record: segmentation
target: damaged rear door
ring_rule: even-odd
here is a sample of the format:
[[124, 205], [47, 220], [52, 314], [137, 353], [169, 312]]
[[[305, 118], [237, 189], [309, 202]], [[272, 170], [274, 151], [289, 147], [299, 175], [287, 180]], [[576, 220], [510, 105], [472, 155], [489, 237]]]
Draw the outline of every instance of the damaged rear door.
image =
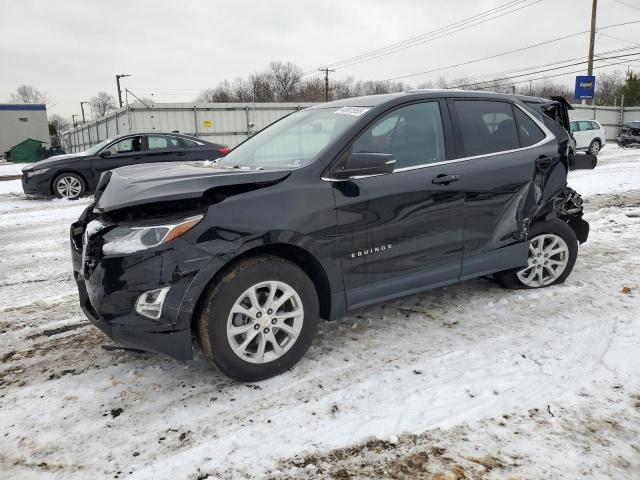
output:
[[528, 227], [540, 207], [566, 186], [566, 163], [559, 154], [557, 141], [550, 131], [525, 111], [526, 107], [521, 107], [508, 101], [479, 99], [451, 99], [448, 101], [456, 133], [457, 149], [466, 169], [460, 180], [460, 186], [465, 192], [462, 280], [497, 271], [515, 268], [526, 264], [528, 244], [526, 240]]

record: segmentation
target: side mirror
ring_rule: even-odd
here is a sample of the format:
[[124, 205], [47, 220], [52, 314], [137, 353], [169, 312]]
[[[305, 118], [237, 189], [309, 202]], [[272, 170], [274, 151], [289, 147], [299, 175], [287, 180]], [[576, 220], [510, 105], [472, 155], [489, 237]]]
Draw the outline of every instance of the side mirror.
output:
[[350, 155], [342, 167], [333, 172], [333, 177], [337, 179], [348, 179], [353, 177], [369, 175], [378, 175], [392, 173], [395, 167], [396, 161], [392, 154], [382, 153], [358, 152]]
[[575, 154], [570, 159], [569, 170], [573, 170], [594, 169], [597, 164], [597, 158], [595, 155], [585, 154]]
[[112, 155], [112, 151], [107, 149], [102, 151], [99, 154], [99, 156], [105, 158], [103, 157], [108, 157]]

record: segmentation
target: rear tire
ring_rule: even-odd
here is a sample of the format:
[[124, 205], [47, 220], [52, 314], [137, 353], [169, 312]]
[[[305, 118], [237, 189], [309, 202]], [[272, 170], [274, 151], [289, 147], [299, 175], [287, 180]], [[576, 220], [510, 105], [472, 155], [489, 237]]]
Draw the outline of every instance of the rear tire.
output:
[[263, 255], [242, 260], [227, 271], [209, 293], [197, 322], [198, 334], [205, 356], [225, 374], [234, 379], [247, 382], [258, 381], [280, 374], [294, 366], [302, 357], [308, 349], [316, 332], [319, 319], [319, 300], [314, 284], [301, 268], [286, 259], [269, 255]]
[[74, 200], [79, 198], [86, 192], [86, 185], [84, 179], [78, 174], [67, 172], [59, 175], [53, 181], [52, 188], [54, 195], [59, 198], [66, 198], [70, 200]]
[[589, 146], [588, 153], [592, 155], [597, 155], [601, 149], [601, 144], [599, 140], [598, 139], [594, 139], [590, 144]]
[[574, 231], [566, 222], [555, 219], [545, 223], [538, 223], [532, 226], [528, 237], [530, 242], [528, 262], [528, 266], [494, 274], [495, 278], [504, 288], [517, 289], [541, 288], [562, 283], [566, 280], [575, 265], [578, 249], [578, 242]]

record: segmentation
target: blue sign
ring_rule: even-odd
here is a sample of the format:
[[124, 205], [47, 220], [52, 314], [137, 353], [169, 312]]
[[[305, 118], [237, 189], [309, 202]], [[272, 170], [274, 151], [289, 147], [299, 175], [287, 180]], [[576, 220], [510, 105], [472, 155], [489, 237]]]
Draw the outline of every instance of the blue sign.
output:
[[576, 76], [575, 90], [574, 99], [593, 99], [595, 90], [595, 76]]

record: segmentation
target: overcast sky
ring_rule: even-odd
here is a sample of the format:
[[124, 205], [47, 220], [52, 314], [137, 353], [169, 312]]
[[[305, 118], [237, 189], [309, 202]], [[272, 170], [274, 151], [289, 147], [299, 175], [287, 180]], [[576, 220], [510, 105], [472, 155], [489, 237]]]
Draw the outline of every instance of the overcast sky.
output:
[[[0, 7], [0, 101], [8, 101], [10, 92], [23, 83], [32, 84], [49, 95], [49, 111], [67, 117], [80, 111], [79, 103], [103, 90], [116, 95], [115, 73], [133, 74], [122, 83], [136, 94], [154, 98], [156, 102], [191, 101], [201, 89], [214, 86], [218, 81], [248, 74], [265, 68], [271, 60], [292, 60], [306, 71], [419, 35], [504, 4], [509, 0], [328, 0], [212, 1], [66, 0], [62, 1], [2, 0]], [[529, 7], [452, 35], [370, 61], [337, 70], [331, 78], [385, 79], [499, 53], [588, 29], [590, 20], [591, 0], [542, 0]], [[450, 78], [475, 76], [584, 56], [588, 48], [588, 34], [584, 34], [556, 43], [462, 67], [407, 79], [412, 85], [444, 76]], [[599, 0], [598, 27], [640, 19], [640, 0]], [[601, 31], [618, 39], [600, 35], [596, 38], [596, 53], [630, 46], [640, 40], [640, 23]], [[575, 74], [557, 78], [570, 84]], [[629, 65], [640, 65], [640, 59], [629, 60]]]

